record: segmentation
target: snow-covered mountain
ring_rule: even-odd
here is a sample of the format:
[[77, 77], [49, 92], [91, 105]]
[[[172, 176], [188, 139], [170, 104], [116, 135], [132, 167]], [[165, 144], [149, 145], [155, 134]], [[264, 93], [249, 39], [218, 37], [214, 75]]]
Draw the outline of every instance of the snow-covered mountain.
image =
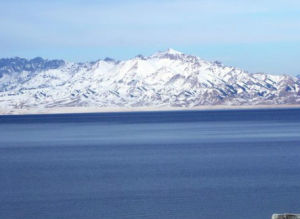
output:
[[164, 106], [191, 107], [206, 105], [243, 105], [272, 104], [300, 104], [300, 79], [289, 75], [275, 75], [260, 73], [252, 74], [237, 68], [226, 66], [217, 61], [213, 62], [206, 61], [198, 57], [184, 54], [169, 48], [167, 51], [159, 52], [147, 57], [139, 55], [132, 59], [122, 61], [118, 61], [108, 58], [94, 62], [78, 63], [66, 62], [62, 60], [47, 60], [40, 58], [29, 60], [20, 58], [0, 59], [0, 109], [5, 110], [58, 107], [85, 106], [98, 107], [130, 107], [143, 106], [160, 107]]

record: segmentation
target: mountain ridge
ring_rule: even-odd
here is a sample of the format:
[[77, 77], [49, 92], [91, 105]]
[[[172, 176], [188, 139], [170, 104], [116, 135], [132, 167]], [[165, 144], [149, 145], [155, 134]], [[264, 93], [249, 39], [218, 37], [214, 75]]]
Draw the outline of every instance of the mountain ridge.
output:
[[200, 106], [219, 105], [261, 105], [300, 104], [300, 78], [288, 75], [274, 75], [262, 73], [249, 73], [239, 68], [224, 65], [218, 61], [210, 62], [196, 56], [188, 55], [173, 49], [168, 49], [146, 57], [139, 55], [131, 59], [120, 61], [108, 58], [91, 62], [77, 63], [56, 59], [52, 60], [44, 59], [39, 57], [29, 60], [21, 58], [0, 59], [0, 109], [5, 110], [66, 107], [159, 107], [177, 107], [188, 108]]

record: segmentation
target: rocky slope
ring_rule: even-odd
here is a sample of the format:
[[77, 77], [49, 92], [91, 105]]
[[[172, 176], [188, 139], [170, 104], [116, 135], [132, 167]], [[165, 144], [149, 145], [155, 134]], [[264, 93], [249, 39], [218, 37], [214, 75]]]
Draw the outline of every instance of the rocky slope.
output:
[[109, 58], [95, 62], [79, 63], [66, 62], [62, 60], [46, 60], [39, 58], [28, 60], [20, 58], [0, 59], [0, 107], [2, 111], [6, 110], [80, 106], [101, 107], [135, 107], [140, 106], [163, 107], [192, 107], [206, 105], [225, 105], [300, 104], [300, 79], [289, 75], [275, 75], [260, 73], [252, 74], [237, 68], [226, 66], [219, 62], [209, 62], [198, 57], [184, 54], [172, 49], [162, 52], [156, 53], [148, 57], [140, 56], [124, 61], [117, 61]]

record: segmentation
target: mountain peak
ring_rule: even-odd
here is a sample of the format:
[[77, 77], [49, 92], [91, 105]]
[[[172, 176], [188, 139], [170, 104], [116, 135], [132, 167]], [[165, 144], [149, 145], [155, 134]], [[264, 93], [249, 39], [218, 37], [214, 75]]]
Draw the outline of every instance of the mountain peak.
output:
[[0, 108], [10, 112], [22, 108], [31, 109], [55, 107], [79, 107], [83, 106], [98, 107], [107, 107], [162, 106], [191, 107], [205, 105], [251, 105], [260, 104], [264, 105], [273, 104], [300, 104], [300, 81], [294, 77], [263, 74], [251, 74], [239, 69], [224, 66], [219, 62], [202, 61], [199, 57], [182, 53], [170, 48], [148, 57], [141, 56], [120, 62], [106, 59], [107, 64], [102, 61], [83, 63], [66, 63], [62, 60], [43, 60], [39, 58], [31, 60], [18, 58], [14, 59], [0, 59]]
[[46, 70], [59, 68], [65, 64], [65, 61], [61, 60], [55, 60], [57, 59], [52, 60], [44, 59], [40, 57], [36, 57], [32, 59], [28, 59], [17, 57], [13, 57], [15, 58], [8, 58], [0, 59], [0, 77], [4, 74], [12, 72], [17, 72], [19, 73], [23, 71], [33, 72], [42, 71]]
[[174, 49], [170, 48], [167, 49], [167, 50], [162, 53], [168, 54], [177, 55], [183, 54], [183, 53]]
[[152, 57], [172, 57], [176, 56], [183, 55], [183, 53], [171, 48], [168, 48], [168, 49], [164, 51], [160, 51], [158, 52], [153, 54]]

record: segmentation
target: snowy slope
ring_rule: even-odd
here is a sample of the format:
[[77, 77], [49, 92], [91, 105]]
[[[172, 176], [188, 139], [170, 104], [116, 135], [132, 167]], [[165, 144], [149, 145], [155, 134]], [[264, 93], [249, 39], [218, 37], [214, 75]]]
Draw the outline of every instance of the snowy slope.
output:
[[138, 56], [132, 59], [124, 61], [116, 61], [112, 59], [108, 59], [84, 63], [72, 63], [61, 60], [46, 60], [39, 58], [28, 60], [19, 58], [5, 59], [0, 59], [0, 109], [6, 109], [35, 108], [79, 106], [104, 107], [166, 106], [191, 107], [203, 105], [246, 105], [269, 104], [293, 104], [300, 103], [300, 79], [286, 75], [273, 75], [261, 73], [252, 74], [237, 68], [225, 66], [218, 62], [210, 62], [194, 56], [184, 54], [172, 49], [163, 52], [159, 52], [148, 57]]

